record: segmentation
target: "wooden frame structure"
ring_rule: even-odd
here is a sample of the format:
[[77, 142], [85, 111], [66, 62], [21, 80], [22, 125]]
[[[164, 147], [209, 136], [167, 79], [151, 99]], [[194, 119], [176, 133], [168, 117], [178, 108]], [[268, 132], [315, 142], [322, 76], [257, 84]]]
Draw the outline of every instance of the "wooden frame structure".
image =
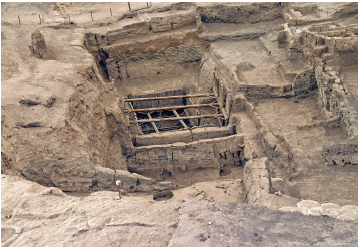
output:
[[[217, 118], [221, 126], [222, 119], [227, 119], [227, 116], [217, 96], [210, 94], [197, 94], [193, 95], [188, 95], [170, 96], [160, 97], [138, 98], [130, 98], [124, 99], [124, 103], [128, 103], [129, 109], [128, 107], [125, 111], [126, 114], [133, 114], [133, 119], [129, 121], [130, 126], [135, 125], [137, 126], [140, 134], [144, 134], [140, 125], [140, 124], [147, 123], [151, 123], [156, 133], [160, 133], [160, 132], [155, 122], [170, 121], [179, 120], [181, 125], [185, 129], [190, 129], [184, 121], [190, 119], [213, 118]], [[173, 99], [196, 98], [201, 98], [199, 97], [213, 98], [213, 103], [205, 104], [174, 105], [172, 106], [164, 106], [152, 108], [145, 108], [135, 109], [131, 103], [138, 101], [147, 101], [164, 100]], [[208, 107], [217, 108], [217, 113], [215, 114], [201, 115], [198, 110], [196, 111], [197, 115], [186, 116], [180, 116], [177, 111], [178, 109], [199, 108], [203, 107]], [[172, 111], [175, 117], [161, 118], [152, 118], [151, 113], [158, 111]], [[147, 114], [148, 119], [138, 119], [137, 113]]]

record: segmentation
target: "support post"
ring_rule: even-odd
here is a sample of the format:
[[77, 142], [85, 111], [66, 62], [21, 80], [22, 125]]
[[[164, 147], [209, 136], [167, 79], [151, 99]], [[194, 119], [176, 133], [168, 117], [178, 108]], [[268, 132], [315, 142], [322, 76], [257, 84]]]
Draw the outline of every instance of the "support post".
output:
[[[188, 129], [187, 124], [186, 126], [185, 122], [181, 119], [179, 120], [181, 124], [182, 124], [185, 129]], [[173, 109], [173, 113], [178, 117], [180, 117], [180, 116], [175, 109], [174, 111]]]
[[[156, 133], [159, 133], [159, 131], [155, 123], [153, 122], [151, 122], [152, 125]], [[148, 118], [151, 120], [152, 118], [150, 114], [151, 113], [147, 113]]]
[[[143, 135], [143, 132], [140, 126], [137, 121], [138, 119], [137, 118], [137, 114], [134, 112], [135, 121], [137, 122], [135, 122], [140, 134]], [[129, 101], [128, 103], [131, 109], [133, 109], [133, 107], [131, 103]]]
[[226, 106], [226, 112], [229, 118], [230, 115], [231, 107], [231, 97], [232, 99], [231, 93], [227, 93]]

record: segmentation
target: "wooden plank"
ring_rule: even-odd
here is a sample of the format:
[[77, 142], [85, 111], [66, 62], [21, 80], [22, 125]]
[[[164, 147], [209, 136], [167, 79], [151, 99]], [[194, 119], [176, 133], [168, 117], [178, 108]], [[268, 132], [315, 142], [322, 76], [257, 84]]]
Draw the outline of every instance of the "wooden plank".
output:
[[[181, 119], [179, 120], [181, 124], [182, 124], [185, 129], [188, 129], [187, 124], [186, 126], [185, 122]], [[178, 117], [180, 117], [180, 116], [175, 109], [174, 111], [173, 109], [174, 114]]]
[[[136, 125], [138, 129], [140, 134], [143, 135], [143, 132], [139, 124], [136, 122], [136, 124]], [[134, 116], [136, 121], [139, 120], [137, 118], [137, 117], [136, 113], [134, 111]], [[133, 109], [133, 107], [131, 103], [130, 102], [128, 103], [131, 109]]]
[[155, 111], [162, 110], [182, 109], [189, 108], [207, 107], [212, 107], [219, 106], [219, 104], [217, 103], [210, 103], [212, 104], [207, 104], [189, 105], [174, 106], [160, 107], [156, 108], [140, 109], [134, 109], [127, 111], [126, 112], [126, 113], [135, 112]]
[[[152, 125], [156, 133], [159, 133], [159, 131], [155, 123], [153, 122], [151, 122]], [[152, 119], [151, 115], [149, 114], [151, 113], [147, 113], [148, 118], [151, 119]]]
[[127, 102], [144, 101], [154, 100], [171, 99], [190, 98], [203, 97], [208, 97], [215, 98], [215, 96], [214, 95], [204, 94], [197, 94], [195, 95], [189, 95], [173, 96], [161, 97], [143, 98], [123, 99]]
[[184, 119], [191, 119], [206, 118], [223, 117], [223, 115], [221, 114], [215, 114], [213, 115], [209, 115], [191, 116], [187, 116], [178, 118], [178, 117], [169, 118], [155, 119], [142, 119], [135, 121], [129, 122], [132, 124], [134, 124], [136, 122], [141, 123], [152, 122], [169, 121]]

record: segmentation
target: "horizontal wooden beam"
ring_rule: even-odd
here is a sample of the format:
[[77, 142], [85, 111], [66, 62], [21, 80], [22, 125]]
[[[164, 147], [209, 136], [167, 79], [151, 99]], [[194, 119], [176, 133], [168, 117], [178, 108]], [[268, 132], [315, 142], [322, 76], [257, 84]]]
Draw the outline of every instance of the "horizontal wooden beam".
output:
[[216, 114], [212, 115], [205, 115], [195, 116], [191, 116], [175, 117], [171, 118], [153, 119], [142, 119], [135, 121], [131, 121], [130, 124], [135, 124], [136, 122], [140, 123], [155, 122], [168, 121], [179, 120], [190, 119], [207, 118], [223, 117], [223, 115], [221, 114]]
[[212, 104], [207, 104], [189, 105], [174, 106], [162, 107], [153, 108], [141, 109], [134, 109], [126, 111], [126, 113], [135, 112], [144, 112], [148, 111], [148, 112], [152, 111], [167, 110], [181, 109], [190, 108], [208, 107], [212, 107], [219, 106], [219, 104], [217, 103], [210, 103]]
[[215, 98], [215, 96], [214, 95], [204, 94], [197, 94], [195, 95], [184, 95], [174, 96], [158, 97], [142, 98], [128, 99], [124, 99], [124, 101], [128, 102], [141, 101], [158, 100], [172, 99], [189, 98], [204, 97], [208, 97]]

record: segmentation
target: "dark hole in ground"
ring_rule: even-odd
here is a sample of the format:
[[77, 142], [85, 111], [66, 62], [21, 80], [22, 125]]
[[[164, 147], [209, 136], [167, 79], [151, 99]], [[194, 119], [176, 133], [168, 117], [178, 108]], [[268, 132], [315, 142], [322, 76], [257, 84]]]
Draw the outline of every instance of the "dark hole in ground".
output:
[[153, 200], [159, 201], [163, 201], [166, 200], [171, 199], [174, 195], [172, 191], [167, 190], [165, 191], [158, 191], [153, 193]]
[[228, 168], [222, 167], [220, 170], [220, 176], [225, 176], [231, 174], [231, 170]]

